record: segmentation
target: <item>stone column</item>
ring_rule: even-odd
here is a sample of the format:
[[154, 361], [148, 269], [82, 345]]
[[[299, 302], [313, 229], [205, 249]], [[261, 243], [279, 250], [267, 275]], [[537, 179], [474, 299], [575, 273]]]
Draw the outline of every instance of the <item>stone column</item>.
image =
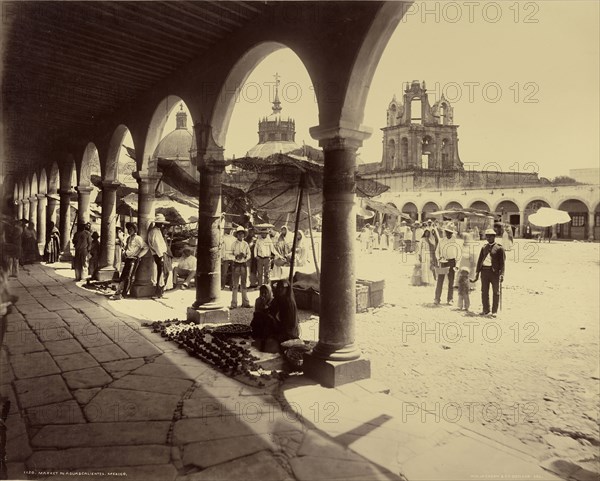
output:
[[196, 300], [188, 311], [188, 319], [205, 322], [218, 322], [227, 321], [230, 313], [226, 307], [226, 300], [221, 297], [221, 252], [220, 245], [222, 233], [220, 226], [221, 217], [222, 195], [221, 189], [222, 177], [225, 168], [223, 148], [216, 144], [212, 136], [212, 129], [210, 125], [199, 123], [194, 126], [197, 142], [197, 166], [200, 176], [199, 201], [198, 240], [197, 253]]
[[46, 194], [37, 194], [37, 226], [36, 224], [38, 237], [37, 237], [40, 254], [43, 254], [46, 238], [46, 232], [47, 222], [46, 217], [47, 199]]
[[24, 214], [24, 204], [22, 199], [18, 199], [17, 201], [16, 199], [18, 221], [19, 220], [21, 220], [23, 218]]
[[47, 226], [52, 222], [56, 227], [57, 217], [57, 212], [58, 200], [53, 196], [57, 194], [47, 194], [47, 205], [46, 212]]
[[78, 193], [78, 207], [77, 224], [90, 222], [90, 193], [92, 192], [93, 188], [89, 186], [78, 186], [76, 189]]
[[[155, 173], [134, 172], [134, 177], [138, 182], [138, 231], [141, 237], [147, 239], [148, 224], [155, 219], [154, 203], [156, 186], [162, 175]], [[130, 295], [134, 297], [151, 297], [155, 292], [155, 287], [152, 283], [152, 274], [154, 266], [154, 261], [149, 251], [141, 260], [138, 267], [134, 283], [130, 291]]]
[[324, 152], [322, 247], [321, 261], [319, 341], [311, 355], [305, 356], [304, 372], [324, 385], [330, 387], [370, 377], [370, 361], [360, 358], [360, 352], [355, 343], [356, 280], [355, 275], [355, 252], [356, 222], [353, 212], [355, 197], [356, 151], [369, 134], [365, 132], [339, 128], [333, 129], [317, 128], [311, 129], [311, 135], [319, 140]]
[[38, 200], [36, 194], [33, 194], [29, 199], [29, 221], [34, 223], [35, 228], [37, 229], [38, 225], [37, 224], [37, 218], [38, 220], [37, 214]]
[[588, 224], [587, 222], [588, 230], [588, 234], [587, 238], [589, 242], [594, 240], [594, 232], [595, 224], [594, 226], [595, 220], [595, 212], [593, 211], [589, 211], [588, 214]]
[[555, 223], [551, 228], [551, 239], [557, 239], [557, 226]]
[[120, 183], [116, 181], [102, 181], [102, 208], [100, 240], [101, 244], [101, 249], [99, 262], [98, 281], [112, 280], [115, 271], [114, 264], [117, 218], [116, 209], [116, 193]]
[[29, 220], [30, 216], [30, 205], [29, 198], [25, 198], [23, 199], [22, 200], [23, 210], [23, 214], [21, 218], [21, 219], [25, 219]]
[[60, 259], [63, 261], [67, 261], [72, 259], [71, 246], [71, 227], [70, 204], [71, 190], [59, 190], [60, 200], [60, 224], [59, 228], [60, 234], [60, 247], [62, 254]]

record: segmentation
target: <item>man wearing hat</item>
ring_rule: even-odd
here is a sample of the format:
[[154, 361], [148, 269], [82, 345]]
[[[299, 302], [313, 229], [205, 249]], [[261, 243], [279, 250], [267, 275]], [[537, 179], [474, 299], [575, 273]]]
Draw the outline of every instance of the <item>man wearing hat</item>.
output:
[[501, 244], [496, 243], [496, 232], [492, 229], [486, 229], [485, 234], [487, 244], [482, 247], [477, 264], [476, 273], [476, 278], [471, 282], [476, 282], [481, 272], [482, 303], [483, 309], [481, 315], [490, 315], [489, 288], [490, 284], [492, 285], [493, 295], [493, 299], [491, 313], [492, 317], [496, 317], [500, 299], [500, 286], [503, 281], [505, 264], [505, 252]]
[[[439, 265], [444, 271], [447, 270], [448, 285], [447, 304], [453, 304], [453, 291], [455, 272], [456, 266], [461, 254], [461, 248], [454, 235], [456, 233], [453, 224], [449, 223], [444, 229], [445, 236], [440, 238], [436, 250], [436, 255]], [[444, 281], [446, 277], [446, 273], [438, 272], [435, 296], [435, 303], [438, 304], [441, 302], [441, 297]]]
[[247, 233], [246, 229], [239, 225], [235, 231], [236, 240], [233, 244], [232, 251], [234, 259], [232, 269], [232, 296], [231, 309], [237, 308], [237, 295], [239, 286], [241, 283], [242, 299], [242, 307], [251, 307], [247, 294], [247, 262], [251, 257], [250, 247], [244, 239]]
[[233, 252], [233, 244], [236, 240], [232, 233], [232, 226], [231, 222], [225, 222], [224, 227], [224, 234], [221, 241], [221, 288], [225, 289], [227, 282], [227, 276], [234, 259]]
[[173, 270], [173, 275], [174, 283], [176, 284], [180, 276], [186, 278], [182, 284], [182, 289], [187, 289], [192, 280], [195, 278], [197, 269], [197, 258], [192, 254], [194, 253], [193, 248], [187, 246], [182, 249], [182, 257], [177, 266]]
[[274, 247], [272, 239], [268, 235], [268, 231], [265, 227], [257, 231], [258, 237], [254, 246], [254, 252], [257, 262], [257, 275], [259, 287], [264, 284], [269, 284], [269, 275], [271, 259], [274, 254]]
[[156, 291], [153, 298], [162, 298], [165, 284], [164, 273], [164, 256], [167, 251], [167, 246], [161, 228], [164, 225], [168, 224], [163, 214], [157, 214], [154, 221], [150, 224], [147, 236], [147, 242], [152, 256], [155, 262], [157, 270]]

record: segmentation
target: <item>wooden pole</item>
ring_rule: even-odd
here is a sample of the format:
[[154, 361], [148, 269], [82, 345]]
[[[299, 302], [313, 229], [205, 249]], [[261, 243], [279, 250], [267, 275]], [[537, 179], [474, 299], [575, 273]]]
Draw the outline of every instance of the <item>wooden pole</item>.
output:
[[299, 226], [301, 209], [304, 189], [304, 173], [300, 180], [300, 188], [298, 198], [296, 213], [296, 218], [294, 231], [294, 235], [292, 245], [292, 254], [291, 258], [289, 278], [290, 290], [293, 286], [293, 280], [295, 257], [296, 253], [297, 237]]
[[317, 276], [320, 280], [320, 274], [318, 262], [315, 247], [313, 231], [312, 224], [312, 215], [310, 201], [310, 195], [307, 193], [308, 220], [310, 232], [311, 244], [313, 254], [313, 258], [315, 266]]

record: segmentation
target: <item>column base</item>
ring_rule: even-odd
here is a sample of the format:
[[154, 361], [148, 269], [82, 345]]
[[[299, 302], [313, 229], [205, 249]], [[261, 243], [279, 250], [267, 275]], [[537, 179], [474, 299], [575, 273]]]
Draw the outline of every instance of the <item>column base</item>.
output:
[[229, 323], [230, 319], [229, 312], [229, 308], [225, 307], [215, 308], [208, 310], [207, 309], [188, 307], [187, 310], [187, 321], [196, 323], [197, 324], [211, 323], [220, 324], [224, 324]]
[[318, 382], [325, 387], [334, 388], [352, 382], [371, 378], [371, 367], [369, 359], [358, 359], [347, 361], [333, 361], [320, 358], [309, 353], [304, 355], [303, 362], [303, 370], [305, 375]]
[[70, 251], [67, 250], [62, 253], [59, 258], [59, 261], [64, 262], [68, 262], [72, 261], [74, 257], [73, 256]]
[[101, 282], [111, 281], [115, 279], [116, 270], [112, 267], [106, 267], [99, 269], [97, 272], [97, 280]]

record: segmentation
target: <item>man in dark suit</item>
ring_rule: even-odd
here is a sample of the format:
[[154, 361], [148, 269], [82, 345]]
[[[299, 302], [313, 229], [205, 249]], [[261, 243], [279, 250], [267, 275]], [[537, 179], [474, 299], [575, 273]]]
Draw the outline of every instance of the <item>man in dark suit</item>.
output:
[[476, 273], [476, 278], [471, 282], [476, 282], [481, 272], [482, 301], [483, 309], [482, 315], [490, 315], [489, 289], [491, 283], [493, 294], [493, 300], [491, 313], [492, 317], [496, 317], [500, 298], [500, 285], [503, 281], [505, 264], [505, 252], [502, 246], [495, 241], [496, 233], [492, 228], [485, 231], [485, 236], [488, 243], [482, 247], [477, 264]]

